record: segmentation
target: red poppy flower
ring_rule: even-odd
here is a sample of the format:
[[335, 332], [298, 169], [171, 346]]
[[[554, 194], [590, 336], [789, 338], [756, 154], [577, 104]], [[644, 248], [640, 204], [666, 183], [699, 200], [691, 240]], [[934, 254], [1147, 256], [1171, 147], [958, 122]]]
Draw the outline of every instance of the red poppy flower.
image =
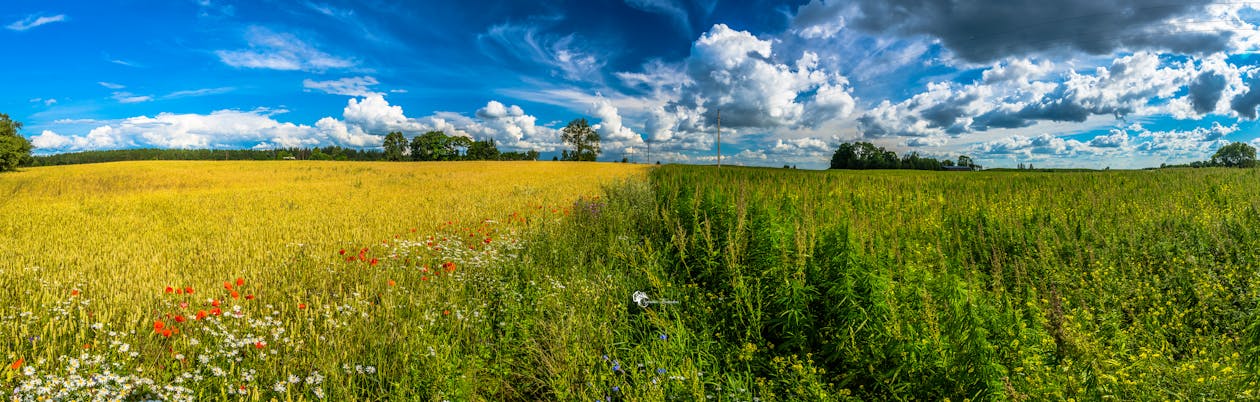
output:
[[72, 289], [71, 293], [70, 291], [71, 296], [78, 296], [80, 293], [80, 291], [76, 289]]
[[377, 258], [372, 258], [370, 261], [370, 265], [372, 266], [376, 266], [378, 263], [379, 262]]
[[339, 252], [340, 255], [344, 255], [346, 252], [346, 250], [344, 249], [340, 249]]
[[489, 244], [493, 241], [492, 240], [491, 238], [488, 238], [484, 239], [484, 241], [485, 244]]
[[247, 301], [248, 300], [252, 300], [256, 297], [254, 295], [250, 294], [246, 296]]
[[165, 323], [159, 320], [160, 321], [155, 321], [155, 322], [153, 326], [155, 331], [160, 331], [165, 327]]
[[210, 314], [216, 316], [220, 316], [222, 312], [220, 308], [216, 307], [210, 310]]
[[426, 276], [422, 276], [422, 281], [427, 281], [430, 279]]
[[305, 309], [307, 307], [305, 303], [299, 303], [298, 308], [301, 309]]
[[207, 316], [207, 312], [203, 310], [200, 311], [199, 310], [196, 316], [196, 319], [199, 320], [203, 319]]
[[254, 345], [256, 349], [263, 349], [266, 345], [266, 343], [262, 341], [259, 341], [254, 344]]
[[188, 294], [192, 294], [194, 293], [194, 289], [191, 287], [186, 287], [185, 289], [185, 293]]
[[230, 282], [226, 282], [226, 280], [223, 285], [225, 289], [230, 290], [232, 289], [232, 285]]
[[166, 329], [161, 331], [161, 335], [164, 337], [168, 337], [169, 338], [172, 334], [173, 333], [171, 329]]
[[220, 305], [220, 301], [216, 300], [213, 300], [211, 304], [214, 307], [219, 307]]
[[396, 285], [396, 282], [393, 280], [389, 280], [387, 285], [392, 287]]
[[167, 293], [169, 294], [174, 292], [174, 288], [169, 286], [168, 285], [165, 289], [165, 293]]
[[236, 286], [243, 286], [245, 282], [243, 278], [237, 278], [236, 281]]
[[231, 297], [234, 299], [238, 299], [240, 296], [238, 292], [234, 290], [234, 291], [231, 292]]
[[14, 362], [10, 365], [9, 364], [9, 368], [13, 370], [17, 370], [23, 365], [24, 361], [24, 359], [20, 358]]
[[178, 315], [173, 319], [178, 323], [184, 323], [186, 320], [184, 316], [182, 315]]
[[450, 313], [450, 311], [448, 310], [444, 310], [443, 313], [443, 315], [449, 315]]

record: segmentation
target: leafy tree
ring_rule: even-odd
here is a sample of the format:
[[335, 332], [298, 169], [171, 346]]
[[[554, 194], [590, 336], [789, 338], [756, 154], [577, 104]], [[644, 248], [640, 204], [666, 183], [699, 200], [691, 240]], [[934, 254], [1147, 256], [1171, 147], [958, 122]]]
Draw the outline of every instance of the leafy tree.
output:
[[28, 162], [31, 157], [32, 146], [30, 142], [24, 137], [19, 134], [19, 130], [22, 128], [23, 124], [13, 120], [6, 114], [0, 112], [0, 172], [7, 171], [16, 170], [17, 166]]
[[562, 160], [581, 161], [595, 161], [597, 156], [601, 153], [600, 146], [600, 137], [584, 118], [580, 118], [569, 122], [566, 127], [562, 129], [562, 140], [567, 144], [573, 147], [572, 152], [566, 150], [562, 152]]
[[1213, 156], [1210, 162], [1214, 165], [1228, 167], [1235, 167], [1250, 168], [1256, 166], [1256, 149], [1248, 144], [1240, 142], [1234, 142], [1220, 148]]
[[941, 160], [920, 156], [916, 151], [899, 158], [894, 151], [887, 150], [868, 142], [841, 143], [831, 159], [830, 169], [903, 169], [926, 170], [941, 170], [947, 166], [954, 166], [954, 162], [950, 160]]
[[857, 167], [855, 165], [857, 157], [854, 143], [842, 143], [833, 155], [830, 166], [831, 169], [852, 169]]
[[419, 161], [431, 161], [444, 160], [450, 158], [447, 151], [448, 147], [449, 138], [443, 131], [430, 131], [418, 136], [414, 137], [410, 144], [412, 159]]
[[387, 134], [384, 140], [384, 151], [386, 159], [392, 161], [402, 161], [404, 156], [404, 151], [407, 147], [408, 142], [407, 141], [401, 132], [394, 131]]
[[332, 160], [333, 156], [323, 152], [321, 149], [315, 148], [311, 154], [310, 159], [313, 160]]
[[467, 150], [466, 157], [473, 160], [498, 160], [500, 156], [500, 153], [493, 139], [489, 139], [484, 141], [473, 141]]
[[976, 167], [972, 158], [966, 155], [960, 155], [958, 158], [957, 166], [972, 167], [972, 168]]

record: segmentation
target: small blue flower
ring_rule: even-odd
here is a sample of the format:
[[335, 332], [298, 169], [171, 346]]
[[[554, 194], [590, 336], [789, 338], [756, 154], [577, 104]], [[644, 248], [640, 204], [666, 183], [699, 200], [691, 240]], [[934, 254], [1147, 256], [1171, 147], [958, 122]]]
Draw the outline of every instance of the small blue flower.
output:
[[613, 392], [620, 392], [620, 390], [618, 386], [613, 386], [612, 389]]
[[619, 362], [620, 361], [615, 361], [613, 366], [613, 370], [616, 371], [621, 371], [621, 366]]
[[667, 340], [668, 338], [669, 337], [665, 334], [663, 333], [658, 337], [662, 340]]
[[666, 369], [664, 368], [659, 368], [656, 370], [657, 374], [661, 374], [662, 375], [666, 373]]

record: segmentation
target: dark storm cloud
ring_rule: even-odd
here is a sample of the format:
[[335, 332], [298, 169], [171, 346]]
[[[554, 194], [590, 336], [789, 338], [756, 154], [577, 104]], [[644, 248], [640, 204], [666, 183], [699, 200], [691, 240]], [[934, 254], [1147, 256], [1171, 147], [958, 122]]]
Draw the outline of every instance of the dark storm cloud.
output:
[[1256, 108], [1260, 103], [1260, 75], [1255, 75], [1250, 78], [1247, 83], [1248, 91], [1236, 97], [1231, 100], [1231, 108], [1242, 118], [1253, 120], [1257, 118]]
[[873, 116], [869, 115], [861, 115], [857, 119], [859, 130], [865, 138], [875, 138], [882, 137], [894, 134], [886, 125], [880, 123], [880, 120]]
[[974, 94], [962, 99], [946, 103], [942, 103], [931, 106], [925, 109], [920, 113], [923, 118], [928, 121], [930, 127], [947, 129], [958, 124], [961, 119], [969, 114], [962, 106], [973, 101], [977, 98]]
[[1035, 0], [856, 0], [860, 12], [850, 25], [869, 31], [930, 35], [939, 38], [943, 44], [964, 59], [976, 62], [989, 61], [1012, 55], [1033, 53], [1051, 49], [1074, 49], [1093, 54], [1105, 54], [1120, 48], [1135, 49], [1157, 49], [1190, 54], [1214, 52], [1224, 50], [1232, 32], [1177, 32], [1167, 29], [1166, 22], [1173, 18], [1202, 11], [1209, 0], [1189, 0], [1161, 2], [1153, 5], [1151, 0], [1065, 0], [1057, 1]]
[[983, 131], [995, 128], [1021, 128], [1031, 126], [1040, 120], [1062, 122], [1084, 122], [1090, 115], [1112, 113], [1110, 110], [1092, 110], [1066, 98], [1048, 96], [1039, 102], [1028, 105], [1014, 112], [1008, 112], [997, 110], [988, 112], [976, 118], [973, 124], [969, 127], [970, 131]]
[[1042, 102], [1026, 106], [1017, 113], [1016, 117], [1024, 119], [1035, 120], [1043, 120], [1063, 122], [1084, 122], [1091, 114], [1102, 114], [1111, 112], [1110, 110], [1106, 111], [1092, 110], [1070, 99], [1062, 98], [1045, 98]]
[[1195, 111], [1200, 114], [1205, 114], [1214, 110], [1221, 97], [1226, 85], [1226, 77], [1215, 72], [1208, 71], [1200, 74], [1189, 86], [1189, 98]]

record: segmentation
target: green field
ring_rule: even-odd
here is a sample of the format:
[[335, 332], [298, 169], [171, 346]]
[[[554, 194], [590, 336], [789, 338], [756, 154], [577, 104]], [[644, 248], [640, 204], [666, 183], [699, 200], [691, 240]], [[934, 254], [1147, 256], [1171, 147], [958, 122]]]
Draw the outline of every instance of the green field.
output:
[[760, 169], [725, 169], [719, 174], [698, 167], [656, 170], [652, 178], [663, 214], [655, 235], [663, 266], [656, 275], [686, 303], [676, 319], [710, 345], [715, 364], [729, 372], [724, 389], [749, 388], [755, 394], [807, 400], [849, 394], [866, 399], [1117, 399], [1123, 400], [1248, 399], [1257, 394], [1253, 367], [1260, 343], [1256, 305], [1260, 281], [1260, 172], [1253, 170], [1169, 170], [1136, 172], [1038, 173], [801, 172]]
[[[2, 225], [12, 238], [0, 266], [0, 332], [0, 356], [20, 365], [0, 369], [0, 392], [17, 400], [37, 400], [63, 390], [65, 398], [90, 399], [95, 395], [210, 400], [759, 400], [1240, 400], [1257, 398], [1256, 374], [1260, 344], [1260, 171], [1247, 169], [1063, 172], [806, 171], [731, 167], [665, 166], [650, 170], [556, 163], [396, 164], [234, 162], [208, 165], [154, 162], [75, 172], [82, 184], [53, 191], [19, 183], [22, 173], [54, 178], [70, 167], [39, 168], [0, 177], [0, 190], [30, 199], [57, 198], [80, 201], [26, 206], [43, 215], [64, 217]], [[265, 208], [266, 216], [245, 220], [248, 237], [171, 218], [165, 210], [196, 211], [186, 195], [243, 208]], [[122, 226], [114, 236], [78, 242], [74, 228], [83, 221]], [[126, 226], [159, 229], [173, 220], [192, 234], [167, 243]], [[180, 311], [193, 318], [204, 298], [224, 302], [223, 315], [172, 323]], [[99, 272], [98, 264], [124, 264], [145, 255], [131, 276]], [[153, 186], [120, 185], [117, 175], [145, 176]], [[132, 239], [157, 255], [137, 254], [112, 238]], [[196, 298], [162, 291], [167, 285], [197, 287]], [[273, 193], [262, 190], [297, 177], [305, 181]], [[18, 233], [42, 224], [57, 237]], [[163, 334], [154, 321], [183, 328], [183, 334]], [[162, 250], [173, 247], [200, 252], [197, 257]], [[631, 299], [636, 291], [652, 299], [641, 306]], [[521, 178], [509, 191], [487, 183], [509, 182]], [[211, 211], [210, 223], [233, 219]], [[206, 174], [221, 185], [201, 187]], [[237, 289], [259, 299], [228, 296]], [[35, 269], [42, 257], [59, 262]], [[460, 208], [449, 222], [443, 208]], [[92, 200], [93, 192], [122, 194]], [[322, 185], [325, 174], [340, 184]]]

